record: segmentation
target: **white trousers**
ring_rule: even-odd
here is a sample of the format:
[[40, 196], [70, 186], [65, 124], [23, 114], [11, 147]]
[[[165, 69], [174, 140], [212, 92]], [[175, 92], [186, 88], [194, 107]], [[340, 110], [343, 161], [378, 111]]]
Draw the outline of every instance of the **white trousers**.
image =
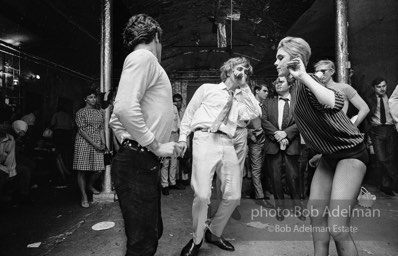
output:
[[234, 145], [237, 155], [240, 167], [243, 173], [243, 171], [245, 167], [245, 162], [248, 151], [247, 141], [248, 133], [247, 129], [245, 128], [238, 128], [233, 138], [233, 141]]
[[191, 185], [194, 191], [194, 197], [192, 209], [193, 225], [193, 237], [195, 244], [199, 244], [203, 238], [206, 225], [208, 205], [210, 204], [212, 182], [215, 171], [221, 182], [221, 187], [222, 199], [215, 215], [209, 227], [213, 234], [220, 237], [233, 211], [240, 202], [242, 182], [242, 175], [234, 145], [233, 140], [225, 135], [198, 131], [194, 133], [193, 144], [193, 163], [192, 170]]

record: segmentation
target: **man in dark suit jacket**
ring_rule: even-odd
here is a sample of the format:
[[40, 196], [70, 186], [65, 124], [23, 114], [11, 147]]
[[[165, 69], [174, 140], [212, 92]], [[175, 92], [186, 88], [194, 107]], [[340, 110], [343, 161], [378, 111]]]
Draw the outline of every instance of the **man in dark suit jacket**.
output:
[[276, 218], [281, 222], [284, 218], [284, 205], [283, 201], [284, 197], [281, 178], [283, 162], [285, 163], [286, 178], [290, 193], [294, 202], [296, 214], [300, 220], [305, 220], [305, 216], [302, 215], [302, 207], [299, 198], [299, 186], [298, 177], [299, 179], [298, 159], [300, 152], [300, 139], [299, 132], [292, 115], [292, 108], [295, 104], [294, 99], [290, 93], [290, 86], [285, 77], [279, 77], [274, 84], [278, 97], [268, 100], [263, 104], [262, 115], [262, 127], [266, 136], [265, 141], [264, 150], [266, 157], [273, 187], [273, 191], [277, 213]]
[[378, 77], [373, 80], [371, 84], [374, 93], [372, 93], [367, 99], [367, 103], [370, 109], [365, 125], [365, 131], [371, 138], [376, 158], [382, 167], [381, 174], [382, 179], [380, 187], [381, 191], [390, 196], [394, 196], [394, 191], [398, 191], [398, 172], [393, 159], [397, 144], [397, 134], [389, 108], [387, 93], [387, 85], [384, 78]]

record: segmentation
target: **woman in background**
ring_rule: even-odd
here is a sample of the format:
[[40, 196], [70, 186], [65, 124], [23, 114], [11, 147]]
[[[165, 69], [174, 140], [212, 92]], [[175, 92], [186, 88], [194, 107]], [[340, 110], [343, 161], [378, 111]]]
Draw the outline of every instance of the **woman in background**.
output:
[[73, 165], [73, 169], [78, 171], [77, 179], [79, 188], [82, 196], [81, 201], [81, 206], [85, 208], [89, 207], [88, 198], [86, 193], [86, 189], [95, 194], [101, 193], [93, 187], [94, 184], [103, 170], [105, 169], [104, 164], [105, 139], [104, 130], [104, 117], [102, 112], [96, 108], [97, 99], [95, 90], [90, 90], [84, 93], [84, 99], [86, 106], [77, 111], [75, 120], [78, 130], [76, 135]]
[[[311, 53], [310, 47], [306, 41], [300, 38], [286, 37], [279, 42], [275, 65], [279, 77], [286, 76], [294, 83], [293, 87], [295, 91], [296, 103], [293, 107], [293, 115], [300, 132], [308, 146], [317, 152], [321, 153], [322, 157], [313, 177], [308, 205], [312, 227], [315, 256], [328, 256], [330, 236], [334, 239], [339, 256], [348, 256], [359, 255], [350, 232], [350, 214], [354, 206], [364, 176], [366, 172], [366, 165], [368, 158], [366, 147], [364, 143], [364, 136], [350, 120], [342, 110], [344, 103], [344, 99], [340, 92], [327, 88], [320, 84], [318, 78], [307, 73], [306, 69]], [[330, 212], [337, 213], [337, 214], [326, 214]]]

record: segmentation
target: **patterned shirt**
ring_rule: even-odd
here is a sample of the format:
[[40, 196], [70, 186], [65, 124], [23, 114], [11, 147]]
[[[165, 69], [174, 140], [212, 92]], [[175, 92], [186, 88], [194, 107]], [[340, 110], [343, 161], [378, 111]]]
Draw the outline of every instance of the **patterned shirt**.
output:
[[343, 112], [346, 114], [349, 106], [349, 102], [357, 93], [357, 91], [351, 86], [347, 84], [343, 83], [334, 83], [333, 85], [326, 87], [328, 88], [337, 91], [341, 92], [342, 95], [344, 100]]
[[[344, 103], [344, 98], [340, 92], [333, 90], [335, 97], [335, 106], [332, 108], [320, 103], [310, 89], [300, 82], [296, 80], [293, 89], [297, 92], [291, 94], [296, 97], [296, 103], [293, 107], [293, 115], [300, 132], [304, 139], [307, 145], [317, 152], [324, 154], [330, 154], [345, 149], [351, 148], [361, 143], [364, 139], [364, 135], [360, 133], [357, 127], [353, 125], [349, 119], [342, 110]], [[319, 82], [318, 78], [312, 75], [312, 78]]]

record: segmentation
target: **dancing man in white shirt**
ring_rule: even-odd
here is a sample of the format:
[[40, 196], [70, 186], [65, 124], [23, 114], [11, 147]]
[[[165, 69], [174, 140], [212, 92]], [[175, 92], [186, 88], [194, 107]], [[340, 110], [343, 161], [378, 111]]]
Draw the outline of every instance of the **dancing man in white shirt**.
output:
[[[242, 172], [234, 146], [233, 137], [237, 128], [238, 120], [251, 120], [259, 115], [256, 101], [247, 84], [247, 80], [253, 70], [248, 60], [241, 57], [228, 59], [220, 69], [222, 82], [218, 84], [204, 84], [196, 91], [187, 108], [181, 123], [179, 143], [182, 150], [182, 156], [185, 152], [187, 136], [194, 131], [193, 146], [193, 161], [191, 183], [194, 193], [194, 197], [192, 209], [193, 225], [193, 237], [183, 249], [180, 255], [189, 256], [197, 255], [204, 236], [206, 242], [214, 244], [224, 250], [234, 251], [234, 246], [222, 237], [222, 233], [233, 211], [240, 202], [242, 181]], [[208, 206], [210, 202], [212, 181], [215, 171], [221, 182], [222, 199], [217, 211], [205, 233]]]

